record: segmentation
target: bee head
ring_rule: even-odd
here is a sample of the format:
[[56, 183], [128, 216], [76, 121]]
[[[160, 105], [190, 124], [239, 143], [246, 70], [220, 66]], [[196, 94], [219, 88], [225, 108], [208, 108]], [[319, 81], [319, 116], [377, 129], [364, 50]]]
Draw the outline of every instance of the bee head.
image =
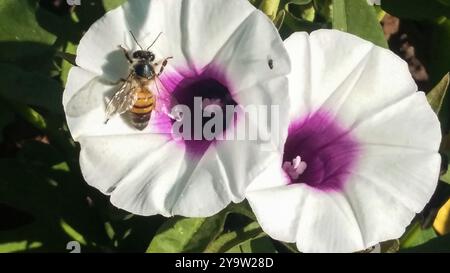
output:
[[133, 58], [136, 59], [147, 60], [151, 62], [153, 62], [155, 59], [155, 55], [151, 51], [143, 50], [138, 50], [133, 53]]

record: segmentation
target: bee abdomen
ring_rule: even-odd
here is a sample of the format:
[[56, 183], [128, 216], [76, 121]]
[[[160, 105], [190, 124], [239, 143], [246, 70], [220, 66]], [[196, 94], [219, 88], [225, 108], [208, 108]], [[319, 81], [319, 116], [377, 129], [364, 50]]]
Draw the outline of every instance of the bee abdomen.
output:
[[131, 119], [132, 124], [136, 129], [141, 130], [145, 129], [147, 126], [149, 122], [151, 116], [151, 112], [144, 114], [137, 114], [132, 112]]
[[155, 107], [155, 98], [149, 93], [139, 92], [137, 100], [130, 111], [131, 113], [131, 121], [133, 126], [137, 129], [142, 130], [147, 127], [148, 124], [151, 117], [151, 114]]

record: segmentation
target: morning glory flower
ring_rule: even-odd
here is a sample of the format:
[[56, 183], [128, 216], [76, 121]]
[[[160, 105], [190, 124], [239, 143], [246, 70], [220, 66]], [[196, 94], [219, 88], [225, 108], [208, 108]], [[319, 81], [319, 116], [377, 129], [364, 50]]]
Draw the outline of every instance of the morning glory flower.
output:
[[247, 197], [263, 229], [272, 237], [278, 240], [296, 243], [299, 250], [305, 252], [350, 252], [363, 250], [383, 241], [400, 237], [417, 212], [421, 211], [430, 198], [437, 184], [440, 167], [440, 157], [437, 152], [441, 138], [440, 125], [423, 92], [417, 92], [417, 87], [410, 74], [406, 63], [391, 52], [353, 35], [333, 30], [321, 30], [310, 33], [295, 33], [285, 41], [292, 65], [292, 71], [288, 77], [291, 103], [290, 124], [282, 156], [248, 187]]
[[[213, 215], [230, 203], [243, 201], [246, 184], [257, 176], [278, 155], [282, 142], [275, 139], [240, 139], [178, 138], [170, 129], [179, 121], [191, 121], [184, 111], [178, 116], [163, 112], [153, 112], [148, 126], [139, 130], [127, 124], [125, 114], [112, 116], [105, 125], [105, 110], [107, 103], [117, 89], [119, 79], [126, 79], [131, 70], [121, 46], [131, 53], [141, 48], [145, 49], [162, 33], [150, 50], [156, 55], [155, 62], [169, 58], [160, 79], [160, 86], [165, 92], [155, 91], [157, 87], [152, 84], [153, 92], [158, 92], [158, 100], [175, 102], [194, 112], [198, 97], [203, 98], [199, 104], [209, 108], [200, 119], [200, 124], [205, 126], [215, 109], [223, 110], [226, 106], [279, 106], [278, 127], [267, 121], [241, 117], [236, 111], [236, 120], [225, 125], [221, 133], [230, 135], [249, 124], [256, 126], [257, 130], [277, 135], [286, 130], [288, 125], [288, 85], [286, 76], [290, 70], [289, 58], [277, 31], [269, 19], [245, 0], [130, 0], [125, 4], [109, 12], [90, 27], [78, 46], [76, 62], [78, 66], [71, 69], [64, 94], [63, 102], [70, 131], [73, 138], [81, 145], [80, 164], [85, 181], [109, 196], [112, 204], [133, 213], [143, 215], [161, 214], [166, 216], [177, 215], [200, 217]], [[267, 63], [267, 56], [271, 56], [274, 64], [271, 69]], [[188, 129], [183, 127], [183, 133]]]

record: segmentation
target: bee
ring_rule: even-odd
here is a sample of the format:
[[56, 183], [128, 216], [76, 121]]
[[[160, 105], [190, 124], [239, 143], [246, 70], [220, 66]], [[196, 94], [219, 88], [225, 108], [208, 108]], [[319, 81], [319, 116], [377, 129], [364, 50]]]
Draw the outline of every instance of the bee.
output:
[[[119, 46], [130, 65], [130, 72], [127, 78], [121, 80], [122, 84], [107, 104], [106, 109], [106, 116], [105, 125], [111, 117], [117, 114], [122, 114], [128, 111], [131, 125], [137, 129], [142, 130], [146, 128], [152, 115], [152, 111], [161, 111], [163, 105], [168, 103], [161, 97], [169, 98], [170, 96], [162, 84], [159, 78], [168, 62], [172, 57], [167, 57], [158, 62], [155, 62], [156, 55], [150, 49], [156, 42], [162, 33], [157, 36], [150, 46], [145, 49], [140, 45], [132, 32], [129, 32], [140, 49], [131, 53], [123, 47]], [[161, 96], [161, 92], [166, 92], [165, 96]]]

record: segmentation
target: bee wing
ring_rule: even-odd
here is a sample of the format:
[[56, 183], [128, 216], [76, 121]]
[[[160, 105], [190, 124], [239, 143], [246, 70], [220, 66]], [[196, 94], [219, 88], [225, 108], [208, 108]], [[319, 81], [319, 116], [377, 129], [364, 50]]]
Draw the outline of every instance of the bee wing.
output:
[[132, 81], [132, 73], [130, 75], [111, 99], [107, 104], [106, 111], [106, 123], [114, 114], [121, 114], [127, 111], [132, 108], [137, 99], [137, 90]]

